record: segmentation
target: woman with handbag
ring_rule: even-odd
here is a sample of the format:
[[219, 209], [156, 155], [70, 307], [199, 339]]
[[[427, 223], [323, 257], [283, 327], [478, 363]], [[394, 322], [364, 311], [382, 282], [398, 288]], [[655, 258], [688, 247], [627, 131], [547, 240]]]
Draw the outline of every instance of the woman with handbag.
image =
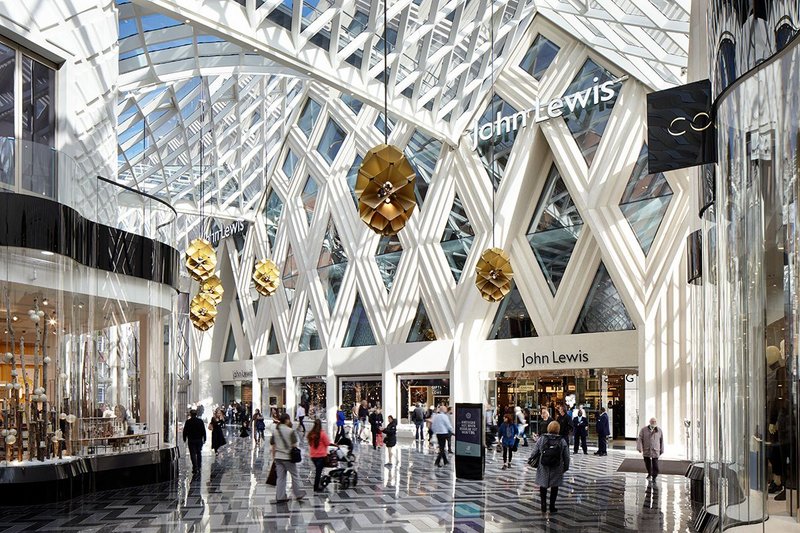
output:
[[506, 414], [504, 417], [504, 421], [500, 426], [498, 431], [503, 451], [503, 464], [502, 469], [507, 469], [511, 467], [512, 456], [517, 446], [518, 429], [511, 414]]
[[328, 453], [328, 447], [332, 444], [326, 432], [322, 430], [322, 424], [320, 419], [315, 419], [313, 427], [308, 433], [307, 438], [309, 445], [309, 455], [315, 467], [314, 492], [320, 492], [324, 489], [320, 485], [320, 480], [322, 471], [325, 466]]
[[216, 455], [219, 451], [219, 449], [227, 443], [223, 431], [225, 416], [222, 410], [218, 409], [212, 418], [208, 426], [212, 433], [211, 445]]
[[286, 492], [287, 474], [291, 474], [292, 482], [292, 493], [297, 500], [303, 499], [306, 494], [300, 487], [300, 480], [297, 470], [297, 463], [301, 460], [296, 433], [292, 430], [291, 417], [285, 413], [280, 416], [278, 424], [270, 440], [272, 454], [277, 476], [276, 487], [276, 498], [275, 503], [284, 503], [289, 501]]
[[537, 468], [536, 483], [540, 487], [541, 511], [544, 515], [547, 511], [547, 493], [550, 488], [549, 510], [551, 514], [556, 513], [555, 503], [558, 493], [558, 489], [563, 483], [563, 474], [569, 469], [570, 461], [569, 447], [566, 440], [560, 434], [561, 427], [558, 422], [554, 421], [549, 423], [546, 434], [541, 435], [535, 442], [529, 464]]

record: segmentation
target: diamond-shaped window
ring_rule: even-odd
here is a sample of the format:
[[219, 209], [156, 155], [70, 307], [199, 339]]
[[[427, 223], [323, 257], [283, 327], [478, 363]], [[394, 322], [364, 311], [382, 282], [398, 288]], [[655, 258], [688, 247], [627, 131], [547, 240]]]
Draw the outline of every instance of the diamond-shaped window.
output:
[[306, 305], [307, 307], [299, 344], [299, 351], [317, 350], [322, 348], [321, 342], [315, 318], [310, 303]]
[[633, 230], [646, 257], [649, 253], [661, 223], [672, 199], [673, 192], [663, 173], [648, 174], [648, 151], [646, 143], [640, 152], [639, 156], [620, 203], [620, 209]]
[[333, 120], [329, 119], [318, 145], [317, 150], [329, 164], [332, 164], [338, 154], [346, 135], [345, 131]]
[[634, 330], [635, 327], [615, 286], [604, 264], [601, 262], [575, 326], [572, 333], [589, 333], [613, 331]]
[[305, 135], [306, 137], [310, 137], [311, 133], [320, 113], [321, 107], [316, 101], [309, 97], [304, 107], [298, 120], [298, 126]]
[[540, 34], [536, 37], [519, 66], [537, 80], [540, 80], [542, 75], [554, 60], [560, 48], [544, 36]]
[[319, 277], [324, 289], [329, 309], [332, 312], [336, 302], [347, 267], [348, 261], [346, 254], [332, 218], [330, 218], [323, 241], [322, 247], [318, 262], [317, 269]]
[[[492, 167], [496, 173], [493, 180], [493, 185], [496, 190], [503, 177], [517, 134], [517, 130], [509, 131], [504, 125], [499, 135], [494, 135], [488, 140], [479, 140], [477, 149], [482, 163], [488, 174], [492, 180]], [[510, 117], [518, 112], [501, 98], [495, 95], [491, 103], [487, 108], [479, 121], [479, 127], [497, 120], [499, 114], [501, 118]]]
[[366, 311], [359, 295], [357, 295], [350, 318], [343, 343], [343, 347], [350, 347], [374, 345], [376, 342]]
[[289, 149], [287, 153], [282, 166], [282, 170], [286, 177], [290, 179], [292, 178], [298, 161], [298, 157]]
[[354, 161], [347, 174], [347, 181], [350, 192], [357, 210], [358, 210], [358, 201], [355, 192], [355, 186], [358, 176], [358, 172], [363, 161], [363, 159], [360, 155], [356, 155]]
[[437, 339], [435, 332], [423, 303], [420, 300], [412, 325], [411, 329], [407, 338], [407, 342], [422, 342], [433, 341]]
[[342, 93], [340, 97], [347, 107], [356, 115], [358, 115], [363, 105], [361, 101], [351, 95], [346, 93]]
[[511, 290], [500, 303], [493, 322], [488, 338], [489, 340], [534, 337], [538, 336], [521, 295], [515, 283], [512, 282]]
[[566, 270], [569, 260], [577, 242], [583, 225], [582, 219], [557, 168], [553, 164], [547, 179], [527, 233], [527, 238], [545, 277], [553, 295], [555, 295]]
[[404, 150], [404, 154], [414, 168], [417, 174], [416, 181], [415, 192], [417, 203], [421, 208], [434, 173], [435, 168], [440, 155], [442, 144], [440, 140], [427, 136], [419, 131], [415, 131]]
[[592, 98], [592, 87], [613, 79], [613, 75], [592, 60], [588, 58], [576, 77], [564, 93], [565, 106], [571, 98], [576, 99], [578, 104], [584, 101], [589, 102], [584, 108], [577, 104], [574, 111], [569, 114], [565, 108], [564, 119], [586, 161], [587, 166], [591, 166], [601, 139], [610, 117], [621, 86], [619, 82], [613, 85], [614, 91], [614, 96], [606, 102], [601, 101], [596, 104], [591, 104]]
[[456, 283], [460, 280], [471, 246], [474, 240], [474, 231], [468, 219], [462, 203], [457, 194], [454, 199], [453, 206], [449, 215], [441, 242], [442, 248]]
[[403, 250], [402, 246], [397, 236], [382, 236], [379, 241], [375, 259], [383, 281], [386, 287], [387, 291], [391, 291]]
[[297, 280], [299, 274], [291, 245], [289, 245], [287, 255], [282, 274], [282, 283], [289, 306], [291, 306], [296, 288]]
[[269, 242], [270, 250], [273, 250], [278, 228], [279, 219], [282, 212], [283, 203], [275, 190], [271, 190], [267, 197], [264, 213], [267, 237]]
[[309, 175], [305, 184], [301, 197], [304, 209], [306, 213], [307, 221], [310, 225], [313, 218], [317, 199], [318, 189], [316, 181]]

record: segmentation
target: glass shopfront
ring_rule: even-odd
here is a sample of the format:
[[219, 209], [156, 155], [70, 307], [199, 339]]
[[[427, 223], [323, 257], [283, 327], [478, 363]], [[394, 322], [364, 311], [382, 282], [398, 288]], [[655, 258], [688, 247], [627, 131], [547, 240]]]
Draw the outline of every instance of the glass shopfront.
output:
[[297, 378], [297, 385], [296, 389], [299, 395], [298, 403], [305, 407], [308, 419], [320, 418], [323, 422], [326, 418], [326, 413], [327, 403], [326, 399], [327, 391], [327, 386], [325, 377], [305, 377], [301, 378]]
[[420, 375], [416, 376], [399, 376], [400, 421], [404, 423], [410, 423], [409, 416], [417, 404], [421, 404], [425, 409], [434, 408], [440, 405], [450, 405], [450, 380], [448, 376], [431, 375], [431, 376]]
[[340, 400], [339, 404], [344, 406], [347, 419], [352, 419], [352, 408], [364, 400], [366, 400], [370, 408], [380, 405], [383, 391], [381, 377], [379, 376], [366, 376], [364, 377], [347, 377], [339, 378], [339, 396]]
[[268, 379], [267, 402], [269, 406], [269, 411], [273, 419], [277, 420], [280, 414], [284, 413], [286, 409], [286, 381], [281, 379]]

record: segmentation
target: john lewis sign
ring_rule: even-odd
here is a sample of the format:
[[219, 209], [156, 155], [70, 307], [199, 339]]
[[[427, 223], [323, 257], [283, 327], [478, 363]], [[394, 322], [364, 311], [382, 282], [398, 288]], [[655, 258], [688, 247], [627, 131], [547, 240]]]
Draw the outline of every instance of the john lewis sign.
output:
[[612, 100], [617, 94], [617, 85], [628, 79], [628, 76], [623, 76], [598, 84], [599, 78], [593, 78], [594, 85], [584, 90], [550, 100], [545, 106], [537, 99], [532, 107], [509, 116], [504, 117], [498, 111], [496, 120], [482, 125], [477, 120], [472, 130], [472, 150], [477, 149], [479, 142], [484, 141], [516, 131], [518, 128], [527, 126], [530, 114], [534, 123], [538, 123], [591, 106]]

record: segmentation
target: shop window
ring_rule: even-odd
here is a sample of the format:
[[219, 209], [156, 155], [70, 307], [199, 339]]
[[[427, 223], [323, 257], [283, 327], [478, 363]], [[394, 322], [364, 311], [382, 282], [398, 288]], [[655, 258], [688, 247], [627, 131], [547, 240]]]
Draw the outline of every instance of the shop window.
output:
[[527, 234], [527, 238], [553, 295], [555, 296], [581, 232], [583, 221], [556, 166], [552, 165]]
[[290, 148], [287, 152], [282, 168], [283, 173], [290, 179], [292, 178], [298, 161], [298, 158]]
[[279, 353], [279, 349], [276, 335], [275, 330], [274, 324], [270, 331], [268, 338], [267, 355], [274, 355]]
[[358, 115], [363, 105], [361, 101], [349, 94], [343, 93], [340, 98], [351, 111], [356, 115]]
[[232, 329], [229, 328], [223, 360], [225, 362], [239, 361], [235, 338]]
[[416, 180], [415, 193], [417, 202], [420, 209], [426, 196], [442, 147], [441, 141], [428, 136], [418, 131], [415, 131], [404, 150], [404, 154], [415, 169], [417, 175]]
[[283, 203], [279, 196], [275, 190], [271, 190], [268, 195], [264, 212], [267, 238], [270, 246], [270, 250], [274, 250], [275, 241], [277, 233], [279, 220], [282, 212]]
[[316, 101], [311, 98], [308, 98], [304, 107], [298, 120], [298, 126], [305, 135], [306, 137], [310, 137], [311, 133], [320, 113], [321, 107]]
[[356, 298], [345, 335], [343, 347], [351, 347], [375, 345], [375, 338], [365, 309], [358, 294]]
[[620, 209], [633, 230], [645, 256], [649, 253], [661, 223], [672, 199], [673, 192], [663, 173], [647, 174], [648, 156], [647, 145], [644, 145], [641, 151], [620, 203]]
[[329, 119], [317, 148], [317, 150], [329, 164], [332, 164], [338, 153], [346, 136], [344, 131], [334, 120]]
[[386, 287], [387, 291], [391, 291], [402, 254], [403, 248], [398, 238], [395, 234], [394, 236], [382, 236], [379, 241], [375, 259], [382, 279]]
[[321, 341], [318, 331], [316, 322], [310, 303], [307, 306], [305, 318], [299, 344], [299, 351], [317, 350], [322, 348]]
[[332, 313], [337, 299], [348, 264], [348, 259], [332, 218], [330, 217], [322, 245], [322, 249], [319, 258], [317, 268], [318, 274], [321, 281], [330, 312]]
[[288, 248], [287, 256], [282, 275], [282, 283], [289, 307], [291, 306], [296, 288], [298, 274], [297, 266], [291, 245]]
[[[489, 176], [493, 181], [493, 187], [497, 189], [502, 179], [517, 135], [516, 131], [508, 131], [504, 128], [502, 134], [493, 136], [488, 140], [479, 140], [477, 148], [481, 161]], [[517, 110], [507, 103], [500, 97], [495, 95], [479, 121], [479, 127], [497, 120], [498, 113], [503, 117], [509, 117], [517, 113]], [[491, 172], [494, 167], [494, 174]]]
[[541, 34], [537, 36], [521, 62], [520, 67], [537, 80], [540, 80], [542, 75], [554, 60], [560, 48]]
[[[621, 84], [617, 82], [614, 86], [615, 96], [608, 101], [582, 107], [576, 107], [572, 113], [565, 113], [564, 117], [565, 121], [589, 167], [592, 163], [616, 101]], [[601, 84], [615, 78], [610, 72], [600, 66], [591, 59], [587, 59], [576, 77], [563, 94], [568, 95], [589, 90], [596, 85]]]
[[435, 332], [422, 301], [419, 302], [415, 317], [413, 320], [411, 329], [407, 338], [406, 342], [422, 342], [433, 341], [437, 339]]
[[340, 380], [341, 392], [341, 403], [346, 406], [345, 413], [347, 418], [351, 420], [353, 407], [359, 405], [363, 400], [367, 401], [369, 407], [372, 408], [379, 404], [382, 400], [382, 382], [379, 380]]
[[538, 336], [521, 295], [514, 282], [510, 291], [500, 303], [491, 328], [488, 338], [489, 340], [534, 337]]
[[318, 187], [316, 181], [309, 175], [308, 177], [302, 193], [301, 198], [306, 215], [308, 224], [310, 225], [314, 214], [318, 191]]
[[441, 245], [451, 271], [451, 272], [457, 284], [460, 279], [474, 238], [474, 231], [468, 219], [462, 203], [456, 193], [451, 211], [448, 218], [443, 236], [441, 241]]
[[605, 266], [601, 263], [595, 276], [583, 307], [573, 330], [573, 334], [614, 331], [633, 330], [635, 327]]
[[0, 101], [5, 103], [0, 109], [0, 186], [14, 187], [14, 169], [15, 145], [14, 141], [15, 133], [15, 105], [14, 74], [16, 62], [16, 51], [0, 43]]
[[356, 155], [353, 163], [348, 171], [347, 176], [347, 180], [348, 186], [356, 208], [358, 211], [358, 201], [355, 192], [355, 187], [358, 175], [358, 172], [363, 161], [363, 159], [360, 155]]

